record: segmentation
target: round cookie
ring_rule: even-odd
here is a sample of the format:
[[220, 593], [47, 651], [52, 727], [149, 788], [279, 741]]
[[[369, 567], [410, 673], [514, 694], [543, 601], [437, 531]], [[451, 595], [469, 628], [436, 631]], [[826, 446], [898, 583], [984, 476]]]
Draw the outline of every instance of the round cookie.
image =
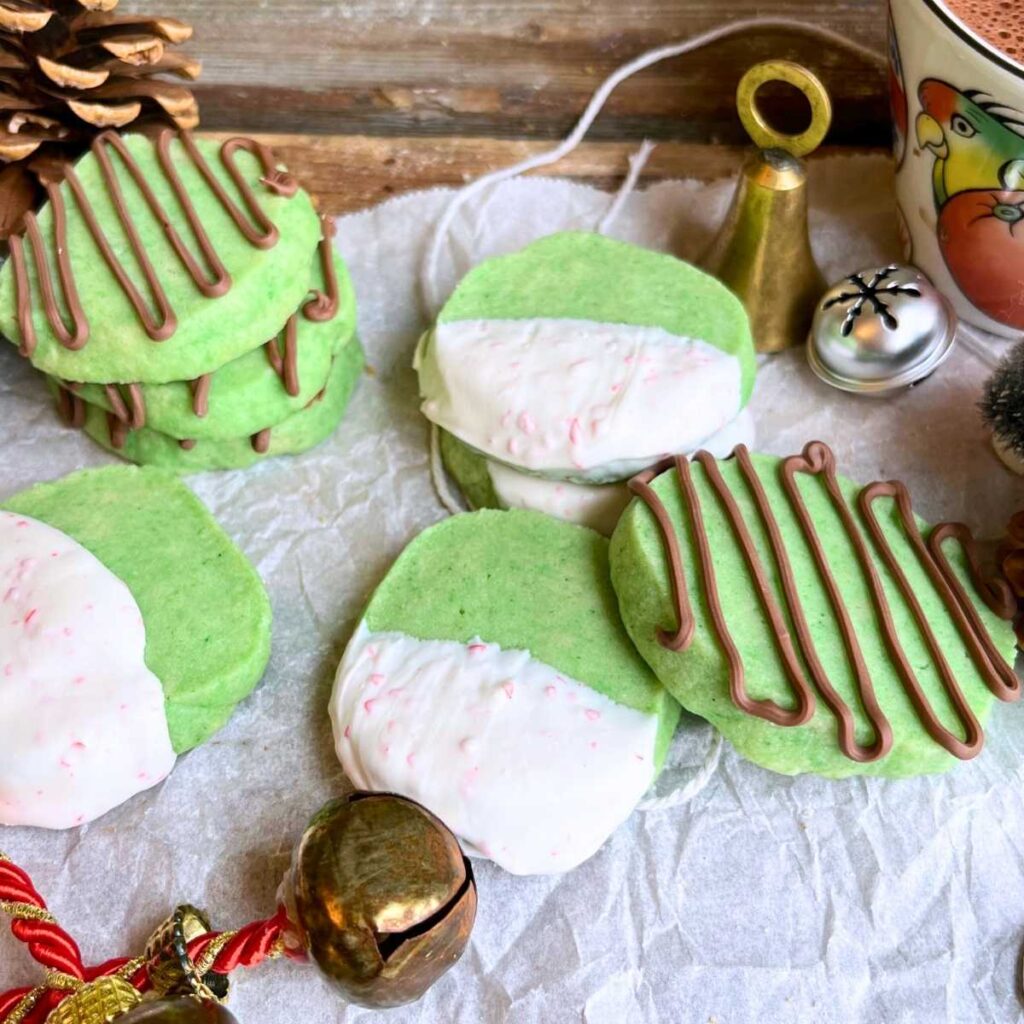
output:
[[[637, 647], [670, 692], [689, 710], [713, 723], [744, 757], [775, 771], [840, 777], [861, 774], [897, 777], [943, 771], [981, 751], [984, 723], [996, 700], [1017, 700], [1021, 689], [1012, 667], [1015, 645], [1008, 594], [981, 577], [969, 532], [954, 523], [929, 529], [913, 515], [906, 489], [894, 482], [860, 487], [836, 474], [833, 455], [817, 441], [787, 460], [749, 454], [742, 448], [726, 463], [704, 455], [659, 474], [644, 473], [631, 484], [638, 496], [621, 518], [611, 543], [612, 575], [624, 622]], [[678, 551], [678, 574], [672, 569], [672, 550]]]
[[591, 856], [632, 810], [660, 769], [680, 711], [637, 655], [618, 619], [607, 564], [608, 542], [594, 532], [534, 512], [487, 510], [453, 517], [424, 532], [406, 548], [372, 598], [340, 666], [330, 707], [337, 751], [347, 774], [358, 787], [408, 795], [437, 814], [475, 851], [517, 874], [566, 871]]
[[[80, 824], [159, 781], [170, 770], [174, 757], [209, 739], [262, 677], [269, 656], [271, 616], [269, 600], [257, 573], [192, 493], [172, 477], [156, 470], [116, 466], [82, 472], [27, 490], [4, 503], [0, 518], [0, 572], [4, 578], [4, 604], [22, 611], [13, 660], [5, 645], [6, 669], [0, 676], [0, 687], [10, 688], [0, 705], [0, 822], [62, 827]], [[36, 555], [19, 551], [20, 535], [37, 534]], [[65, 772], [58, 787], [53, 785], [54, 765]], [[43, 711], [27, 707], [34, 701], [47, 706]]]
[[[11, 239], [11, 257], [0, 271], [0, 330], [45, 373], [69, 381], [157, 383], [198, 378], [272, 338], [303, 299], [320, 227], [309, 196], [282, 170], [266, 147], [245, 138], [221, 143], [183, 133], [164, 132], [157, 139], [109, 132], [101, 134], [59, 187], [49, 187], [50, 200], [37, 216], [30, 216], [25, 236]], [[43, 283], [48, 285], [54, 300], [48, 303]]]
[[[632, 496], [625, 481], [603, 484], [579, 483], [568, 480], [557, 480], [516, 470], [504, 463], [489, 459], [462, 443], [446, 431], [440, 430], [438, 443], [442, 461], [472, 508], [531, 508], [564, 520], [588, 527], [607, 536], [611, 535], [619, 518]], [[754, 436], [753, 419], [745, 408], [727, 427], [707, 440], [702, 447], [717, 456], [726, 457], [737, 444], [751, 444]]]
[[435, 424], [487, 458], [522, 471], [554, 479], [598, 483], [621, 480], [672, 452], [692, 451], [732, 421], [749, 400], [755, 374], [755, 355], [747, 316], [738, 300], [715, 279], [675, 258], [592, 234], [566, 233], [546, 237], [518, 253], [486, 261], [464, 278], [419, 346], [416, 357], [424, 415]]
[[[329, 320], [313, 320], [302, 314], [308, 300], [290, 317], [285, 329], [263, 346], [250, 351], [197, 381], [137, 385], [137, 390], [113, 385], [73, 384], [62, 402], [72, 401], [75, 397], [107, 411], [113, 411], [112, 397], [118, 401], [123, 415], [130, 416], [135, 402], [140, 401], [146, 427], [178, 439], [236, 439], [276, 425], [304, 409], [325, 386], [334, 358], [345, 344], [355, 344], [356, 305], [350, 277], [341, 257], [331, 256], [337, 287], [337, 313]], [[295, 345], [295, 379], [288, 381], [281, 355], [285, 345]], [[309, 289], [321, 295], [327, 283], [318, 258]], [[294, 331], [291, 341], [285, 336]]]
[[108, 450], [131, 462], [158, 467], [181, 474], [218, 469], [244, 468], [269, 457], [303, 452], [319, 444], [334, 432], [342, 417], [357, 383], [364, 364], [363, 350], [356, 336], [352, 335], [334, 358], [326, 385], [303, 409], [284, 420], [251, 436], [197, 440], [194, 445], [149, 428], [126, 430], [99, 407], [85, 404], [83, 430]]

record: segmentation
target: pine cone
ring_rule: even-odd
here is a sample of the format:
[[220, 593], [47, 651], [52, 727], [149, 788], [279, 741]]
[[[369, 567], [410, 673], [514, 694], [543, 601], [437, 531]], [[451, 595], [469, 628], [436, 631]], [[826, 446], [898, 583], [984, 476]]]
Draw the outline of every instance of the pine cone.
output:
[[167, 74], [193, 81], [200, 74], [200, 63], [169, 48], [190, 38], [192, 27], [176, 19], [154, 16], [111, 14], [119, 0], [0, 0], [0, 239], [19, 229], [23, 213], [38, 203], [41, 191], [33, 173], [33, 164], [43, 158], [76, 156], [100, 130], [157, 123], [192, 129], [198, 122], [198, 107], [190, 88], [155, 77]]

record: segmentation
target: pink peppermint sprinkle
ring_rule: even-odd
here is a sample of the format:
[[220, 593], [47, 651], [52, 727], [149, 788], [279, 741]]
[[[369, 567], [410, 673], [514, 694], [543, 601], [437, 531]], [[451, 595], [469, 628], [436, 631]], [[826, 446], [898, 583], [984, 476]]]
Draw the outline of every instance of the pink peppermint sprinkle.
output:
[[76, 686], [82, 686], [85, 682], [85, 676], [79, 675], [72, 679], [72, 683]]
[[626, 364], [630, 364], [634, 362], [635, 357], [632, 355], [627, 355], [623, 361]]
[[522, 411], [518, 418], [517, 423], [521, 431], [528, 435], [532, 434], [536, 429], [536, 422], [528, 412]]
[[414, 767], [415, 757], [415, 752], [411, 752], [407, 755], [406, 762], [410, 767]]
[[591, 361], [589, 357], [583, 357], [572, 362], [568, 368], [573, 369], [587, 364]]
[[467, 648], [470, 654], [475, 655], [486, 651], [486, 644], [479, 642], [474, 642], [469, 644]]
[[512, 409], [507, 409], [503, 414], [500, 421], [501, 428], [507, 428], [512, 418]]
[[386, 676], [381, 673], [372, 673], [368, 679], [369, 683], [376, 686], [382, 684], [385, 680]]
[[397, 727], [397, 721], [393, 719], [390, 719], [387, 724], [387, 732], [393, 732]]
[[585, 710], [585, 717], [590, 721], [598, 721], [601, 717], [601, 712], [595, 709], [589, 708]]
[[371, 714], [373, 707], [376, 703], [376, 699], [371, 698], [363, 702], [364, 709], [367, 714]]
[[23, 625], [28, 626], [32, 620], [36, 616], [38, 609], [36, 608], [32, 608], [26, 615], [23, 620]]
[[574, 417], [570, 420], [569, 433], [569, 440], [572, 445], [578, 445], [580, 438], [580, 424], [578, 418]]
[[557, 692], [555, 685], [547, 685], [544, 690], [545, 695], [548, 697], [554, 697]]
[[459, 744], [459, 748], [462, 753], [468, 754], [474, 751], [476, 747], [475, 740], [471, 737], [464, 737]]
[[502, 684], [502, 689], [506, 696], [509, 700], [513, 699], [515, 689], [513, 681], [509, 680]]
[[590, 749], [595, 750], [596, 750], [598, 746], [598, 743], [595, 739], [594, 741], [590, 741], [589, 745]]
[[621, 391], [623, 386], [621, 382], [616, 382], [611, 385], [610, 390], [612, 394], [616, 394]]
[[396, 696], [404, 692], [404, 687], [396, 687], [388, 690], [387, 692], [387, 696], [392, 697]]
[[344, 739], [349, 740], [351, 737], [351, 725], [346, 725], [343, 734]]
[[521, 451], [521, 443], [517, 437], [511, 437], [508, 441], [506, 446], [509, 454], [516, 457]]
[[79, 740], [77, 740], [71, 743], [71, 749], [78, 751], [85, 750], [86, 748], [86, 744]]

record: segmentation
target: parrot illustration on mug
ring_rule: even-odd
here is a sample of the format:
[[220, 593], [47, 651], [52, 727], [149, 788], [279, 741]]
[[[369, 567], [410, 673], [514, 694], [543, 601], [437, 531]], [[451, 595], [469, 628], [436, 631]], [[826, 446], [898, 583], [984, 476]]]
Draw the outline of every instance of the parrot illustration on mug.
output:
[[941, 253], [958, 287], [974, 306], [993, 319], [1008, 326], [1024, 329], [1024, 115], [975, 90], [963, 90], [931, 77], [921, 83], [918, 93], [922, 109], [915, 124], [917, 144], [933, 155], [932, 190], [938, 217], [937, 230]]

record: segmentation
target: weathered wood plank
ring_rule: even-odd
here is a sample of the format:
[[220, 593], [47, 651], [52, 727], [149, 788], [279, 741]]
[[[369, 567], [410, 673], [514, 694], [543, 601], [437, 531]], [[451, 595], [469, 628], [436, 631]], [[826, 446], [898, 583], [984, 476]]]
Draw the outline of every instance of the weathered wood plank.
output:
[[[197, 32], [191, 49], [205, 61], [205, 72], [198, 91], [207, 128], [237, 126], [249, 130], [379, 134], [453, 134], [558, 136], [567, 130], [599, 82], [616, 66], [647, 48], [687, 36], [735, 18], [758, 15], [791, 17], [827, 26], [876, 50], [884, 46], [885, 18], [881, 0], [527, 0], [180, 0], [168, 12], [194, 22]], [[837, 100], [833, 142], [884, 142], [888, 130], [883, 80], [877, 66], [801, 33], [760, 30], [651, 69], [616, 92], [595, 131], [594, 138], [652, 137], [696, 141], [742, 141], [731, 98], [740, 73], [757, 60], [782, 56], [805, 62], [820, 72]], [[152, 7], [152, 0], [121, 0], [123, 9]]]
[[[436, 186], [456, 186], [496, 168], [506, 166], [549, 147], [550, 143], [533, 140], [510, 140], [490, 138], [457, 138], [287, 135], [263, 134], [258, 137], [270, 144], [307, 187], [318, 196], [324, 212], [345, 213], [366, 207], [403, 192]], [[640, 186], [668, 178], [693, 178], [708, 180], [735, 173], [743, 156], [743, 147], [670, 142], [658, 145], [644, 170]], [[607, 189], [618, 187], [636, 144], [621, 142], [587, 142], [565, 159], [540, 173], [565, 176]], [[822, 155], [836, 150], [825, 148]]]

